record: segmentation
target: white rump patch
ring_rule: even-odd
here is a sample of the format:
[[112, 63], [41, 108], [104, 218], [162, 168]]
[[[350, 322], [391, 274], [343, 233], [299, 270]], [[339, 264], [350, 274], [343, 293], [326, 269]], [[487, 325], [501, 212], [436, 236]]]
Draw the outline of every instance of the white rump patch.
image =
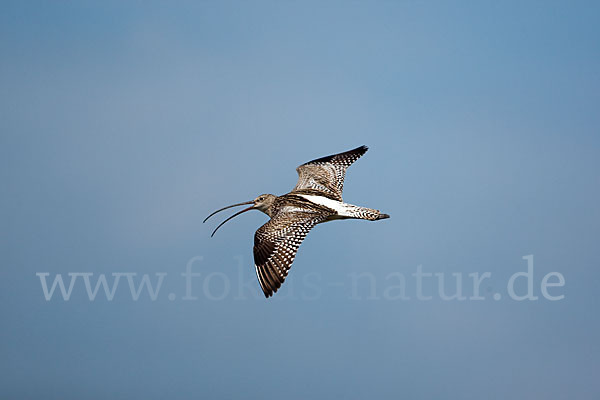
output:
[[349, 204], [337, 201], [323, 196], [307, 195], [302, 194], [301, 196], [306, 199], [313, 203], [325, 206], [336, 211], [340, 216], [344, 216], [353, 217], [353, 216], [350, 212], [351, 209], [355, 209], [356, 206]]

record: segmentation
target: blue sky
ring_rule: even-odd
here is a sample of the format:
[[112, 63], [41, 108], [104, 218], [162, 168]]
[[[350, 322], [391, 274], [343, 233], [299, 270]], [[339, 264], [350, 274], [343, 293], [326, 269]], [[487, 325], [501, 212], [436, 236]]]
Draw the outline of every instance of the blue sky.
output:
[[[0, 301], [0, 397], [64, 399], [141, 398], [402, 398], [413, 399], [598, 398], [600, 320], [598, 316], [600, 205], [600, 74], [599, 5], [594, 2], [404, 2], [5, 2], [0, 5], [0, 154], [3, 181]], [[220, 218], [202, 225], [203, 218], [217, 208], [266, 193], [284, 194], [295, 185], [297, 164], [364, 144], [371, 148], [348, 172], [343, 199], [390, 213], [389, 221], [343, 221], [316, 226], [303, 244], [286, 283], [272, 300], [261, 298], [251, 262], [254, 231], [268, 219], [259, 212], [248, 213], [226, 224], [211, 240], [210, 233]], [[103, 274], [112, 280], [112, 273], [167, 274], [155, 302], [144, 293], [133, 302], [124, 276], [112, 302], [102, 296], [90, 302], [80, 278], [68, 302], [57, 296], [46, 302], [37, 273], [63, 274], [71, 272]], [[445, 301], [439, 298], [434, 277], [423, 286], [431, 301], [417, 301], [412, 275], [420, 264], [425, 272], [463, 275], [463, 290], [471, 296], [470, 272], [492, 275], [480, 288], [485, 300]], [[534, 254], [534, 301], [515, 301], [506, 292], [509, 277], [528, 268], [523, 256]], [[565, 298], [556, 302], [542, 298], [542, 278], [553, 271], [564, 275], [565, 285], [549, 291]], [[204, 258], [194, 264], [194, 301], [183, 301], [185, 265], [196, 255]], [[408, 300], [392, 300], [385, 295], [396, 273], [405, 276]], [[354, 287], [351, 279], [364, 271], [370, 276]], [[523, 294], [527, 287], [521, 279], [515, 290]]]

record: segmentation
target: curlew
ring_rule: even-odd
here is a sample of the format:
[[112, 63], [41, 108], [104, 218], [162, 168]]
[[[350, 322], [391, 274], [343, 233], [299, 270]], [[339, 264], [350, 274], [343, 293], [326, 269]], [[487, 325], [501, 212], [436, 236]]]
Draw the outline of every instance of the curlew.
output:
[[234, 214], [218, 225], [212, 233], [211, 238], [221, 226], [236, 216], [254, 209], [261, 211], [269, 216], [270, 220], [255, 232], [253, 250], [256, 275], [265, 296], [270, 297], [280, 288], [287, 276], [300, 245], [310, 230], [317, 224], [339, 219], [362, 219], [372, 221], [389, 218], [389, 216], [377, 210], [345, 203], [341, 200], [346, 169], [369, 149], [365, 145], [352, 150], [316, 159], [301, 165], [297, 168], [299, 179], [292, 191], [282, 196], [276, 196], [272, 194], [264, 194], [251, 201], [231, 205], [215, 211], [208, 216], [203, 222], [219, 212], [235, 206], [252, 205]]

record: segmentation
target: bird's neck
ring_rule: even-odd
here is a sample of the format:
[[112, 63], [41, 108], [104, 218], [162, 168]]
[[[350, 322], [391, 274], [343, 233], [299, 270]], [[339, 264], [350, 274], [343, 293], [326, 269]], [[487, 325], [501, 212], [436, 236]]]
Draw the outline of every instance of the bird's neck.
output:
[[264, 213], [270, 217], [275, 213], [275, 203], [276, 197], [270, 204], [266, 205], [266, 204], [259, 208], [257, 209], [260, 211]]
[[268, 208], [263, 210], [264, 209], [260, 209], [260, 211], [264, 213], [270, 217], [272, 216], [271, 207]]

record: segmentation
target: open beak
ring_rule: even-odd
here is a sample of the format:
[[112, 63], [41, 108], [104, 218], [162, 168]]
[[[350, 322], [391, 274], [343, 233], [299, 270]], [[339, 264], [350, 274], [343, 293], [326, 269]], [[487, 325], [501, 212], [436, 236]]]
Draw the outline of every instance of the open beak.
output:
[[203, 223], [207, 221], [210, 217], [219, 212], [230, 208], [242, 205], [252, 204], [253, 205], [236, 213], [231, 216], [219, 224], [212, 233], [210, 237], [213, 237], [217, 230], [224, 224], [228, 221], [237, 216], [247, 211], [253, 210], [254, 206], [254, 201], [249, 201], [247, 202], [239, 203], [222, 208], [217, 210], [212, 213], [207, 217], [204, 219]]

